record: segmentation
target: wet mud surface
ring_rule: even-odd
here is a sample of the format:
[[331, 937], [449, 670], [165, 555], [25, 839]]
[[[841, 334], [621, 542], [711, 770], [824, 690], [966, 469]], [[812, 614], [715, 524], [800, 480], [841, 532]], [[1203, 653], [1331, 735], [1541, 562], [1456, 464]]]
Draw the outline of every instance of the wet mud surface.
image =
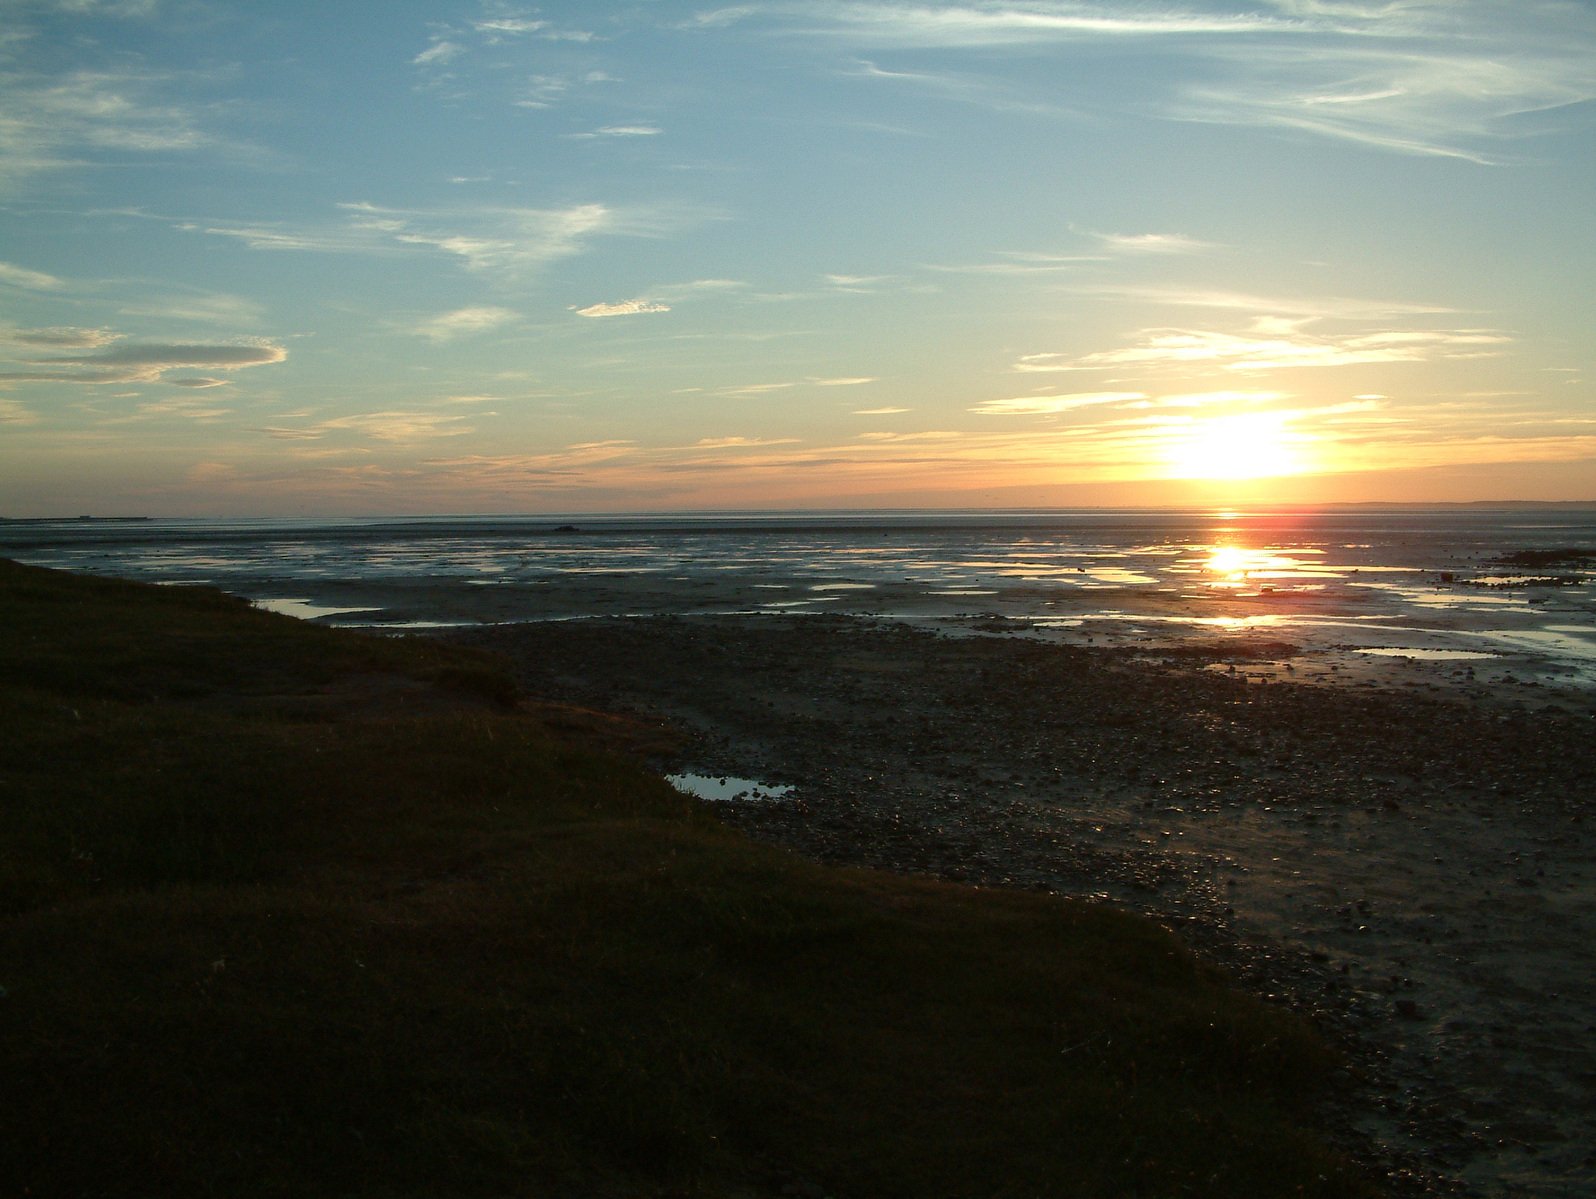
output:
[[[867, 617], [658, 616], [517, 624], [437, 634], [504, 654], [529, 693], [671, 723], [686, 737], [685, 753], [668, 767], [791, 787], [779, 800], [718, 805], [727, 822], [819, 860], [930, 874], [983, 886], [1034, 888], [1127, 906], [1155, 916], [1254, 990], [1304, 1014], [1346, 1050], [1358, 1087], [1340, 1122], [1349, 1148], [1388, 1176], [1393, 1195], [1587, 1196], [1596, 1178], [1596, 729], [1589, 712], [1392, 687], [1308, 686], [1208, 655], [1053, 644], [1000, 633], [951, 637]], [[1292, 647], [1260, 647], [1277, 661]]]

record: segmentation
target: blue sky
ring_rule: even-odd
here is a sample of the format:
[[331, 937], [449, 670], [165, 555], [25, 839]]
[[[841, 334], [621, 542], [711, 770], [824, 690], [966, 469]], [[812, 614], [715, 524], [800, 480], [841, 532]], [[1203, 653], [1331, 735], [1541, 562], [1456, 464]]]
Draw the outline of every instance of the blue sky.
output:
[[1558, 0], [1320, 0], [706, 3], [223, 3], [216, 0], [0, 0], [0, 516], [94, 513], [210, 515], [1215, 502], [1596, 498], [1596, 5]]

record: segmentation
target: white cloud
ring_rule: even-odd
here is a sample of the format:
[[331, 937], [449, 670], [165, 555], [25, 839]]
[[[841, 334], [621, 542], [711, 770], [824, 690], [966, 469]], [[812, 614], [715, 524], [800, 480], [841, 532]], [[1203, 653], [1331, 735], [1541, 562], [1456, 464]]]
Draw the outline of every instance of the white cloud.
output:
[[411, 60], [413, 65], [430, 66], [448, 63], [465, 52], [465, 48], [458, 43], [444, 39], [438, 39], [427, 49], [419, 53]]
[[984, 415], [1021, 416], [1026, 415], [1052, 415], [1081, 408], [1143, 400], [1147, 398], [1144, 392], [1089, 392], [1057, 395], [1032, 396], [983, 401], [970, 408], [971, 412]]
[[970, 48], [1066, 41], [1106, 37], [1164, 37], [1176, 35], [1250, 34], [1283, 29], [1287, 22], [1261, 14], [1218, 14], [1167, 7], [1137, 9], [1115, 3], [1039, 2], [999, 5], [886, 3], [864, 2], [832, 4], [817, 14], [812, 6], [778, 5], [722, 10], [700, 23], [725, 22], [765, 11], [800, 16], [810, 28], [883, 46]]
[[574, 140], [583, 140], [648, 137], [660, 135], [664, 131], [659, 127], [643, 125], [616, 125], [602, 127], [594, 131], [565, 134], [564, 137]]
[[235, 223], [217, 222], [206, 224], [185, 221], [175, 224], [179, 230], [235, 239], [252, 249], [263, 250], [313, 252], [341, 252], [368, 251], [374, 247], [373, 239], [340, 227], [321, 229], [293, 229], [257, 223]]
[[568, 92], [573, 82], [566, 77], [545, 75], [533, 75], [528, 79], [525, 87], [520, 96], [514, 103], [517, 107], [540, 109], [551, 107]]
[[540, 19], [516, 18], [492, 18], [472, 22], [472, 27], [479, 32], [494, 34], [522, 35], [537, 32], [548, 28], [548, 22]]
[[1212, 248], [1210, 243], [1179, 234], [1144, 233], [1140, 234], [1119, 234], [1097, 233], [1093, 235], [1111, 252], [1134, 254], [1193, 254]]
[[434, 249], [457, 257], [471, 271], [515, 277], [581, 251], [587, 238], [601, 233], [623, 231], [625, 224], [619, 214], [601, 204], [587, 203], [558, 209], [500, 208], [453, 213], [433, 213], [384, 208], [366, 202], [339, 205], [349, 213], [354, 226], [380, 241]]
[[869, 292], [881, 285], [892, 281], [893, 277], [884, 275], [869, 275], [837, 274], [833, 273], [823, 276], [828, 283], [839, 290], [851, 292]]
[[[1138, 97], [1142, 110], [1171, 119], [1281, 128], [1407, 154], [1438, 155], [1491, 163], [1499, 139], [1535, 131], [1509, 122], [1596, 100], [1596, 74], [1589, 67], [1596, 40], [1596, 11], [1586, 4], [1544, 0], [1458, 0], [1364, 4], [1273, 0], [1267, 9], [1225, 12], [1182, 3], [1136, 6], [1111, 0], [1016, 0], [1010, 3], [888, 3], [881, 0], [841, 0], [827, 4], [776, 3], [703, 13], [698, 27], [758, 21], [790, 35], [839, 39], [870, 49], [980, 51], [1003, 46], [1026, 46], [1063, 56], [1079, 46], [1141, 47], [1160, 56]], [[1053, 79], [1027, 103], [990, 72], [988, 88], [969, 78], [958, 83], [966, 98], [1000, 108], [1056, 109]], [[950, 78], [893, 71], [879, 73], [947, 92]], [[1120, 100], [1082, 83], [1079, 104], [1117, 106]]]
[[1589, 66], [1596, 39], [1596, 12], [1585, 6], [1545, 3], [1506, 6], [1483, 0], [1454, 0], [1450, 4], [1384, 6], [1364, 12], [1349, 10], [1308, 22], [1310, 32], [1326, 33], [1248, 47], [1228, 45], [1209, 51], [1223, 67], [1223, 81], [1191, 86], [1171, 104], [1171, 115], [1192, 120], [1272, 126], [1409, 154], [1453, 157], [1484, 163], [1495, 161], [1494, 143], [1512, 134], [1511, 119], [1584, 103], [1596, 98], [1596, 74]]
[[683, 283], [663, 285], [649, 288], [648, 297], [664, 302], [679, 302], [697, 298], [705, 295], [733, 291], [746, 288], [747, 284], [741, 281], [721, 278], [708, 278]]
[[771, 382], [734, 386], [720, 389], [717, 394], [732, 396], [756, 396], [769, 394], [790, 389], [797, 385], [792, 382]]
[[767, 439], [763, 438], [751, 438], [739, 436], [700, 439], [696, 444], [699, 449], [726, 449], [759, 447], [797, 443], [798, 439], [790, 438]]
[[386, 410], [330, 418], [298, 426], [264, 426], [255, 430], [277, 440], [320, 440], [337, 433], [356, 433], [376, 441], [395, 444], [408, 444], [469, 434], [475, 429], [466, 423], [468, 416], [415, 410]]
[[183, 104], [159, 98], [160, 92], [173, 86], [173, 76], [124, 68], [119, 70], [79, 70], [53, 75], [23, 71], [0, 71], [0, 184], [16, 184], [37, 173], [90, 164], [106, 154], [154, 154], [195, 151], [218, 146], [222, 143], [202, 129], [195, 112]]
[[232, 409], [209, 404], [197, 397], [184, 395], [140, 403], [133, 413], [104, 422], [108, 424], [130, 424], [153, 420], [179, 419], [186, 421], [212, 422], [224, 416], [231, 415]]
[[670, 311], [670, 306], [648, 299], [640, 298], [613, 303], [596, 303], [583, 308], [574, 309], [577, 315], [590, 318], [603, 318], [634, 315], [662, 313]]
[[1115, 368], [1208, 367], [1241, 372], [1260, 372], [1285, 369], [1491, 357], [1500, 354], [1511, 338], [1489, 329], [1404, 330], [1312, 335], [1298, 329], [1299, 321], [1275, 325], [1265, 320], [1256, 323], [1253, 334], [1171, 328], [1144, 331], [1134, 345], [1082, 355], [1034, 354], [1022, 357], [1013, 368], [1021, 372], [1058, 372]]
[[389, 442], [410, 442], [462, 435], [471, 432], [472, 428], [463, 423], [467, 417], [427, 412], [395, 410], [345, 416], [324, 421], [315, 427], [320, 431], [353, 430], [377, 440]]
[[1082, 264], [1101, 263], [1109, 260], [1106, 254], [1086, 255], [1015, 251], [1000, 251], [999, 256], [1005, 261], [959, 265], [934, 265], [929, 268], [940, 272], [966, 274], [982, 274], [1000, 276], [1019, 276], [1076, 271]]
[[557, 260], [584, 252], [591, 240], [601, 236], [651, 236], [699, 218], [699, 214], [665, 209], [615, 208], [599, 203], [574, 204], [563, 208], [487, 207], [429, 210], [389, 208], [363, 201], [338, 204], [346, 223], [295, 228], [257, 223], [181, 222], [178, 229], [238, 239], [253, 249], [308, 252], [380, 254], [426, 251], [453, 256], [465, 269], [510, 282], [518, 281]]
[[63, 290], [67, 286], [65, 282], [53, 275], [0, 261], [0, 283], [28, 290], [51, 291]]
[[501, 327], [518, 319], [518, 314], [510, 309], [494, 306], [472, 306], [458, 309], [430, 319], [417, 326], [415, 332], [420, 336], [435, 342], [445, 342], [461, 337], [490, 331]]
[[910, 412], [912, 409], [904, 407], [893, 407], [889, 406], [862, 410], [854, 410], [851, 415], [860, 416], [869, 416], [892, 415]]

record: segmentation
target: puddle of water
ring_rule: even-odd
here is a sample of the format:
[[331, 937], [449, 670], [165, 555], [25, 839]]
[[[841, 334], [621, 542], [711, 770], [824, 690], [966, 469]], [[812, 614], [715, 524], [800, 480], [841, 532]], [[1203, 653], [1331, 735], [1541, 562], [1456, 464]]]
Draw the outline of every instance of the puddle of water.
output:
[[1533, 576], [1481, 576], [1466, 581], [1471, 585], [1500, 588], [1556, 587], [1571, 586], [1557, 581], [1560, 576], [1535, 575]]
[[286, 598], [260, 599], [253, 601], [253, 606], [268, 611], [307, 620], [323, 617], [380, 611], [378, 607], [331, 607], [318, 605], [307, 599]]
[[1386, 657], [1396, 657], [1429, 660], [1471, 660], [1490, 659], [1497, 656], [1488, 652], [1446, 649], [1389, 647], [1362, 647], [1355, 651], [1362, 654]]
[[461, 620], [409, 620], [411, 621], [361, 622], [348, 622], [349, 627], [374, 629], [379, 631], [390, 630], [444, 629], [451, 628], [477, 627], [483, 622]]
[[666, 781], [678, 790], [698, 798], [713, 802], [773, 802], [782, 799], [792, 791], [792, 786], [765, 784], [753, 779], [685, 773], [666, 775]]

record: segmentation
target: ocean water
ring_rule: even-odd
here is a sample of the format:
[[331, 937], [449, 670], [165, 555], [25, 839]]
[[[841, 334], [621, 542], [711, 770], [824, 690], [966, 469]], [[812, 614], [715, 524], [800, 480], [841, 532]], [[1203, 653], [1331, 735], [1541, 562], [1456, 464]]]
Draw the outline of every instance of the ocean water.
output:
[[0, 522], [0, 555], [35, 564], [158, 582], [211, 584], [287, 613], [326, 622], [399, 628], [624, 614], [853, 614], [923, 623], [953, 634], [1025, 636], [1155, 648], [1203, 640], [1275, 639], [1330, 661], [1445, 671], [1444, 676], [1596, 691], [1596, 562], [1528, 567], [1505, 560], [1514, 554], [1578, 549], [1596, 558], [1596, 506], [1536, 505], [1503, 507], [1463, 506], [1296, 509], [1124, 509], [482, 517], [344, 521], [184, 520]]

